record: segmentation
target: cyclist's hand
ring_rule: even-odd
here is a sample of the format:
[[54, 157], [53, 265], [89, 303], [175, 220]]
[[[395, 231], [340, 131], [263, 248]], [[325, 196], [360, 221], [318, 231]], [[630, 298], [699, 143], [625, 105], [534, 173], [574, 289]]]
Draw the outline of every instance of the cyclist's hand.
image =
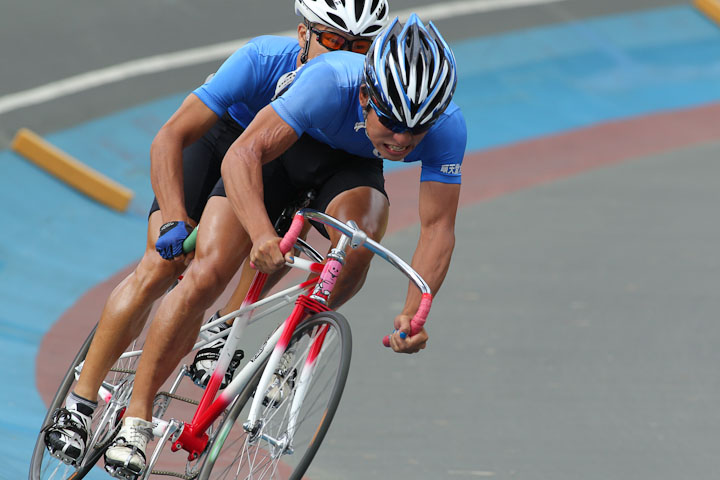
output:
[[395, 320], [395, 329], [390, 338], [390, 346], [395, 352], [402, 353], [415, 353], [425, 348], [428, 338], [427, 332], [422, 328], [412, 336], [410, 336], [411, 326], [410, 328], [411, 315], [399, 314]]
[[272, 273], [280, 269], [288, 261], [292, 264], [292, 253], [289, 252], [284, 255], [280, 252], [279, 244], [282, 238], [275, 236], [267, 236], [254, 244], [250, 253], [250, 260], [254, 268], [264, 273]]
[[183, 242], [193, 230], [191, 226], [182, 221], [171, 221], [162, 225], [160, 229], [160, 235], [156, 243], [156, 250], [164, 259], [169, 260], [183, 255]]

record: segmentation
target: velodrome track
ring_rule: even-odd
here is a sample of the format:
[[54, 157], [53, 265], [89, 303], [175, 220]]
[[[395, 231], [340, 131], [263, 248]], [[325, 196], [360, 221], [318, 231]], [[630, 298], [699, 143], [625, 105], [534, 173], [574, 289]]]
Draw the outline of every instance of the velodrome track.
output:
[[[355, 345], [351, 376], [339, 413], [309, 478], [398, 478], [649, 479], [712, 478], [719, 469], [718, 454], [718, 310], [717, 204], [720, 199], [720, 29], [687, 3], [656, 1], [598, 2], [571, 0], [438, 20], [455, 49], [461, 69], [456, 99], [468, 118], [470, 134], [454, 263], [431, 315], [430, 347], [420, 355], [399, 358], [378, 346], [404, 296], [404, 283], [377, 261], [364, 291], [343, 310], [352, 323]], [[104, 298], [103, 289], [140, 255], [150, 191], [146, 172], [149, 140], [187, 92], [217, 64], [209, 63], [135, 78], [0, 114], [0, 130], [5, 147], [18, 127], [30, 127], [78, 158], [136, 191], [129, 213], [116, 214], [86, 199], [7, 151], [0, 152], [4, 175], [0, 179], [8, 235], [0, 250], [0, 338], [6, 388], [0, 389], [0, 444], [7, 456], [0, 478], [24, 478], [34, 438], [44, 410], [36, 373], [49, 370], [64, 348], [49, 333], [54, 326], [80, 342]], [[4, 60], [0, 100], [18, 91], [132, 59], [292, 28], [296, 21], [290, 7], [277, 0], [236, 15], [237, 5], [204, 4], [202, 11], [188, 2], [136, 2], [101, 7], [90, 2], [71, 10], [45, 10], [40, 2], [1, 5], [0, 44]], [[418, 172], [413, 169], [388, 173], [395, 230], [385, 238], [388, 246], [409, 258], [418, 233], [409, 213]], [[422, 3], [391, 1], [395, 10]]]

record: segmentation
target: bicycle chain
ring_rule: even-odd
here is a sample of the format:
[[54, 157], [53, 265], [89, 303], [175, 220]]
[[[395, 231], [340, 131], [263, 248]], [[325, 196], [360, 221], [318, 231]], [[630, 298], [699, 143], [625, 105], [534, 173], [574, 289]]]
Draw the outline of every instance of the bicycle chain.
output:
[[119, 373], [132, 374], [134, 375], [137, 372], [134, 370], [118, 368], [111, 368], [110, 371]]
[[185, 397], [167, 392], [162, 391], [157, 393], [156, 398], [160, 396], [162, 396], [174, 399], [195, 405], [199, 405], [199, 401], [197, 401], [188, 397]]
[[153, 470], [152, 469], [151, 474], [155, 475], [170, 476], [178, 478], [185, 480], [192, 480], [196, 478], [198, 474], [191, 476], [175, 472], [167, 471]]

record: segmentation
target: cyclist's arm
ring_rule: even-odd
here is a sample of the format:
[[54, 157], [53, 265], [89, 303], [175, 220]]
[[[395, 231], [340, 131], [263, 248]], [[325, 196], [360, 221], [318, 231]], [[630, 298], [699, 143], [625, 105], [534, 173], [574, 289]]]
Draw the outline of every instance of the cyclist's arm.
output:
[[195, 94], [190, 94], [178, 109], [160, 130], [154, 139], [151, 146], [151, 177], [152, 187], [157, 198], [163, 217], [163, 222], [188, 220], [185, 207], [183, 185], [182, 151], [185, 147], [199, 139], [218, 120], [218, 116], [209, 108]]
[[[419, 208], [421, 231], [417, 246], [412, 259], [412, 266], [428, 284], [434, 296], [440, 288], [448, 270], [455, 242], [454, 229], [460, 190], [460, 184], [449, 184], [432, 181], [425, 181], [420, 184]], [[396, 320], [396, 328], [408, 334], [410, 320], [417, 310], [421, 297], [417, 287], [410, 285], [404, 308]], [[428, 337], [423, 329], [418, 335], [402, 340], [396, 335], [391, 336], [391, 345], [395, 351], [413, 353], [424, 347]]]
[[279, 116], [271, 106], [266, 106], [257, 115], [245, 131], [232, 145], [224, 158], [221, 169], [227, 196], [230, 201], [233, 209], [250, 238], [253, 246], [250, 258], [259, 270], [269, 273], [282, 266], [284, 260], [277, 247], [279, 240], [265, 209], [263, 197], [262, 165], [276, 158], [291, 146], [299, 138], [294, 129]]

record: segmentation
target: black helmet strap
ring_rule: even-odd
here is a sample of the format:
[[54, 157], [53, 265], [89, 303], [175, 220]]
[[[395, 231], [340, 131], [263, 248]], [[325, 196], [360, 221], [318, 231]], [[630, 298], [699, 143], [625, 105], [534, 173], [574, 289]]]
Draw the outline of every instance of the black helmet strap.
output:
[[310, 22], [306, 19], [304, 19], [304, 23], [306, 27], [305, 44], [300, 58], [301, 64], [305, 64], [307, 62], [309, 50], [311, 32], [310, 29]]

